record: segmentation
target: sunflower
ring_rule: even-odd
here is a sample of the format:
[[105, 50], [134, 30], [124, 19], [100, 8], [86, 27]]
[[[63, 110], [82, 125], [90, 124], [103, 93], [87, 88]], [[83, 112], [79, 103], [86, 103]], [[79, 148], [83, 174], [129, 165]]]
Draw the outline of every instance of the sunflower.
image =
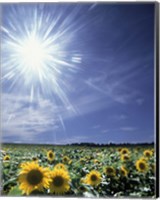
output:
[[99, 164], [100, 164], [100, 161], [96, 159], [94, 161], [95, 165], [96, 163]]
[[5, 155], [3, 158], [4, 161], [9, 161], [10, 160], [10, 156], [9, 155]]
[[71, 181], [68, 171], [67, 171], [63, 169], [54, 169], [51, 173], [51, 181], [49, 186], [51, 194], [52, 193], [59, 194], [63, 194], [68, 191], [69, 191], [70, 187], [70, 183]]
[[51, 150], [47, 152], [47, 159], [51, 162], [55, 159], [55, 155], [53, 151]]
[[87, 174], [84, 180], [84, 184], [85, 183], [92, 186], [96, 186], [100, 184], [101, 182], [101, 175], [99, 171], [93, 170], [91, 171], [89, 171], [91, 172]]
[[130, 158], [128, 154], [122, 154], [121, 156], [121, 160], [124, 161], [128, 161]]
[[123, 166], [121, 166], [120, 173], [121, 175], [126, 177], [128, 174], [128, 173], [127, 169]]
[[81, 164], [83, 164], [87, 161], [86, 160], [85, 158], [80, 158], [80, 160], [79, 160]]
[[59, 163], [55, 165], [54, 168], [55, 169], [60, 169], [67, 170], [66, 166], [64, 164], [60, 163]]
[[33, 157], [32, 160], [36, 162], [38, 162], [38, 158], [37, 157]]
[[146, 161], [141, 159], [139, 159], [138, 161], [137, 159], [135, 166], [136, 164], [136, 169], [140, 172], [146, 172], [148, 169], [148, 165]]
[[44, 186], [44, 188], [48, 188], [49, 187], [50, 177], [50, 173], [49, 169], [40, 167], [38, 164], [38, 163], [31, 161], [33, 162], [29, 162], [23, 163], [24, 164], [20, 167], [22, 168], [19, 175], [19, 181], [20, 185], [19, 187], [23, 192], [23, 193], [28, 195], [33, 191], [35, 190], [42, 191]]
[[151, 166], [150, 167], [152, 172], [155, 173], [156, 171], [156, 165], [155, 164], [151, 164]]
[[149, 159], [143, 156], [138, 159], [140, 160], [144, 160], [146, 163], [147, 161]]
[[23, 162], [19, 164], [18, 167], [23, 168], [26, 164], [28, 162]]
[[143, 153], [144, 156], [148, 158], [152, 156], [153, 152], [150, 150], [145, 150]]
[[108, 176], [115, 176], [116, 174], [116, 173], [115, 169], [111, 166], [107, 166], [104, 170], [105, 174]]
[[67, 164], [69, 163], [70, 159], [68, 156], [64, 156], [63, 158], [63, 162]]
[[126, 148], [122, 148], [120, 152], [122, 154], [129, 154], [129, 150]]

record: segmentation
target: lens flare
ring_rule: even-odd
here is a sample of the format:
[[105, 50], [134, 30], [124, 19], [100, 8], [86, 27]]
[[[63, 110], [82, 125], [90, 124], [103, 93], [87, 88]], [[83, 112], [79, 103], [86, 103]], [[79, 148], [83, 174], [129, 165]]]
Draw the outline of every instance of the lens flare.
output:
[[22, 91], [29, 91], [31, 99], [32, 99], [36, 96], [44, 95], [42, 96], [53, 95], [58, 96], [61, 101], [67, 106], [69, 106], [69, 101], [67, 95], [69, 78], [80, 70], [79, 64], [81, 63], [82, 56], [81, 52], [77, 49], [77, 45], [74, 45], [76, 32], [80, 29], [74, 21], [76, 12], [74, 10], [69, 14], [61, 11], [65, 11], [54, 5], [45, 8], [45, 4], [33, 5], [25, 5], [12, 5], [7, 8], [7, 14], [4, 12], [2, 24], [2, 65], [2, 84], [9, 86], [11, 91], [18, 88]]
[[39, 71], [43, 68], [43, 64], [44, 66], [46, 60], [47, 54], [45, 47], [43, 47], [43, 45], [36, 37], [32, 36], [33, 37], [28, 38], [23, 42], [21, 47], [18, 49], [17, 53], [17, 57], [18, 57], [20, 61], [22, 66], [26, 67], [26, 70], [30, 70], [31, 72], [36, 73], [41, 72]]

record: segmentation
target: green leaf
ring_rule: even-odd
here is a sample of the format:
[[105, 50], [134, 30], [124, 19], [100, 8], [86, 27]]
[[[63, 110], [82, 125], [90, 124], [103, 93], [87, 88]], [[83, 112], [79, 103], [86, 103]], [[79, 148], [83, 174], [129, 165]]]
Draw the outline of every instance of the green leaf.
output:
[[8, 196], [21, 196], [22, 195], [22, 191], [20, 190], [18, 186], [16, 186], [12, 188], [8, 194]]
[[10, 179], [3, 184], [3, 187], [11, 183], [12, 183], [16, 182], [17, 178], [14, 178]]
[[109, 182], [101, 182], [102, 185], [109, 185]]
[[97, 197], [99, 197], [99, 193], [95, 190], [93, 190], [93, 194]]

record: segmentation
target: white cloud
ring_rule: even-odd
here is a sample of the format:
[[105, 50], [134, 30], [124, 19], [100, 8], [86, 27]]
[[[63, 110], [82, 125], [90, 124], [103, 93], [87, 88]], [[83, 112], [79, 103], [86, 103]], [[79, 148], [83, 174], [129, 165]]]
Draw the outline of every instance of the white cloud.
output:
[[142, 105], [144, 101], [144, 99], [142, 98], [138, 98], [137, 100], [136, 98], [136, 102], [138, 105]]
[[127, 115], [123, 114], [122, 113], [119, 117], [120, 121], [121, 120], [127, 119]]
[[107, 129], [105, 129], [100, 132], [105, 133], [109, 132], [109, 130]]
[[13, 136], [18, 137], [22, 140], [27, 140], [34, 139], [36, 135], [43, 133], [51, 129], [55, 130], [59, 128], [59, 124], [57, 119], [55, 118], [54, 117], [54, 113], [58, 112], [57, 111], [57, 107], [48, 100], [43, 99], [39, 99], [39, 101], [32, 102], [32, 104], [30, 104], [30, 98], [27, 96], [17, 96], [10, 94], [3, 94], [2, 97], [2, 136], [5, 138], [10, 136], [13, 137]]
[[119, 114], [111, 116], [109, 117], [113, 120], [124, 120], [128, 118], [129, 117], [125, 114], [120, 114], [118, 115]]
[[134, 127], [133, 127], [121, 127], [120, 130], [125, 131], [134, 131], [138, 129]]
[[126, 104], [133, 100], [138, 94], [138, 92], [137, 91], [130, 88], [124, 83], [124, 79], [120, 79], [119, 81], [115, 81], [111, 80], [105, 75], [100, 75], [99, 77], [89, 78], [90, 79], [86, 80], [86, 84], [91, 88], [100, 93], [111, 99], [111, 100], [122, 104]]
[[101, 127], [100, 125], [96, 125], [91, 128], [96, 129], [97, 129]]
[[97, 5], [97, 3], [94, 3], [90, 6], [89, 11], [90, 11], [94, 9]]
[[[3, 93], [2, 96], [2, 137], [6, 140], [12, 138], [15, 140], [25, 141], [24, 142], [37, 139], [47, 132], [66, 131], [66, 129], [64, 121], [70, 118], [86, 114], [102, 108], [107, 105], [105, 101], [101, 101], [101, 97], [98, 97], [93, 94], [89, 94], [83, 95], [79, 98], [74, 100], [69, 106], [63, 105], [59, 105], [54, 102], [54, 100], [40, 98], [36, 100], [37, 99], [31, 101], [30, 96], [15, 95], [11, 93]], [[78, 140], [72, 138], [73, 142], [75, 142]]]
[[87, 138], [87, 136], [75, 136], [71, 138], [63, 139], [63, 138], [59, 140], [57, 144], [65, 144], [78, 143], [85, 142], [85, 141]]

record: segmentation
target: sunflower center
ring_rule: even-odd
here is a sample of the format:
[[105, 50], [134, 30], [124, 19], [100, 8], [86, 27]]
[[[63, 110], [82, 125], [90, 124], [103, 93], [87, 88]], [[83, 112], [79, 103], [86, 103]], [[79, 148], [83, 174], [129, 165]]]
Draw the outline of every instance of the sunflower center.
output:
[[144, 163], [140, 163], [139, 165], [140, 169], [144, 170], [145, 168], [145, 164]]
[[130, 158], [128, 156], [124, 156], [124, 159], [127, 160]]
[[5, 160], [9, 160], [9, 159], [8, 155], [6, 158], [5, 156]]
[[125, 171], [123, 170], [121, 171], [124, 176], [125, 172]]
[[49, 157], [52, 158], [53, 158], [53, 153], [49, 153]]
[[27, 180], [29, 184], [34, 185], [35, 185], [39, 184], [42, 180], [43, 177], [41, 172], [38, 170], [32, 170], [28, 173], [27, 178]]
[[64, 179], [60, 176], [56, 176], [53, 181], [53, 185], [57, 187], [61, 187], [63, 185], [64, 181]]
[[111, 168], [107, 168], [107, 173], [113, 173], [113, 169]]
[[64, 161], [65, 162], [69, 161], [68, 160], [65, 156]]
[[97, 176], [95, 175], [91, 175], [91, 179], [92, 181], [96, 181], [97, 180]]

